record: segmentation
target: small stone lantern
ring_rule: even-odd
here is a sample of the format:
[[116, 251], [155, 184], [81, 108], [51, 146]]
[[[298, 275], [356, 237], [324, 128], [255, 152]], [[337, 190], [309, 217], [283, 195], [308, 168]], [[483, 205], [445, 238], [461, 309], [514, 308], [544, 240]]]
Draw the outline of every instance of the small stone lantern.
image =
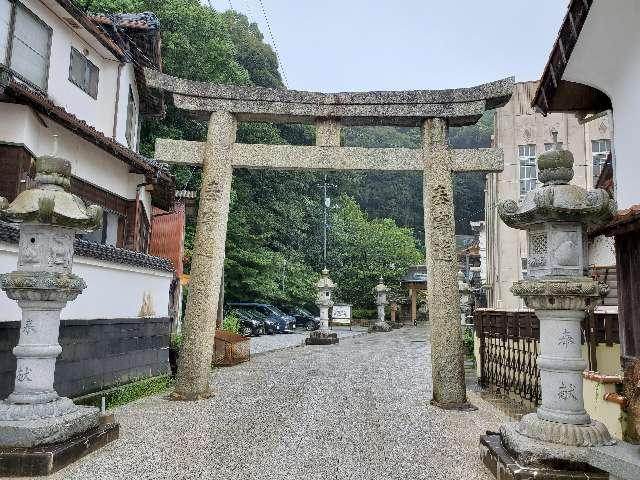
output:
[[329, 276], [329, 270], [325, 267], [322, 271], [321, 277], [318, 281], [316, 285], [318, 291], [316, 303], [320, 312], [320, 329], [310, 333], [310, 336], [304, 341], [308, 345], [321, 345], [338, 343], [337, 333], [329, 331], [329, 309], [333, 306], [332, 295], [332, 291], [336, 286]]
[[[63, 349], [58, 343], [61, 310], [87, 287], [83, 279], [72, 273], [74, 239], [77, 233], [90, 231], [100, 227], [102, 220], [102, 208], [95, 206], [86, 207], [82, 200], [69, 192], [71, 169], [69, 161], [47, 155], [36, 160], [35, 188], [23, 192], [9, 205], [6, 199], [0, 199], [0, 218], [20, 225], [17, 271], [0, 275], [0, 288], [5, 291], [8, 297], [18, 302], [22, 312], [19, 341], [13, 352], [17, 359], [14, 391], [4, 401], [0, 401], [0, 447], [35, 447], [66, 441], [73, 438], [99, 426], [99, 410], [94, 407], [76, 406], [70, 399], [59, 396], [53, 387], [56, 359]], [[42, 454], [40, 448], [35, 454]]]
[[371, 327], [371, 330], [377, 332], [388, 332], [392, 329], [390, 325], [386, 322], [385, 317], [385, 308], [388, 303], [387, 298], [388, 287], [385, 285], [382, 277], [380, 277], [379, 282], [374, 289], [376, 294], [376, 301], [378, 316], [377, 322]]
[[467, 317], [471, 312], [472, 308], [471, 289], [469, 285], [466, 281], [464, 273], [459, 270], [457, 280], [458, 278], [458, 288], [460, 300], [460, 308], [461, 324], [466, 326], [467, 320], [466, 322]]
[[[536, 413], [525, 415], [519, 423], [504, 425], [501, 430], [503, 440], [517, 453], [526, 443], [519, 436], [550, 443], [578, 447], [607, 445], [612, 442], [609, 432], [603, 424], [590, 418], [584, 408], [582, 371], [587, 367], [581, 353], [581, 320], [585, 317], [585, 313], [606, 290], [606, 286], [585, 276], [587, 229], [601, 225], [613, 216], [617, 205], [603, 189], [589, 190], [569, 183], [573, 176], [573, 157], [570, 151], [557, 149], [557, 133], [554, 133], [554, 149], [538, 156], [539, 179], [543, 185], [529, 192], [520, 204], [512, 200], [503, 201], [498, 207], [500, 217], [509, 227], [526, 230], [528, 239], [528, 277], [512, 285], [511, 291], [524, 299], [526, 305], [534, 310], [540, 321], [540, 354], [537, 360], [541, 378], [542, 402]], [[551, 455], [561, 459], [565, 450], [561, 449]]]

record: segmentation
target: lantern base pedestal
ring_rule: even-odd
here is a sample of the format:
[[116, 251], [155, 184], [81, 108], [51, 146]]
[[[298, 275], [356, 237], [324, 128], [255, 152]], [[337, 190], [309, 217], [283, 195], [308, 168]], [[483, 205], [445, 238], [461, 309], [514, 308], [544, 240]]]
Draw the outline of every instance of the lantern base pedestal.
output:
[[14, 448], [0, 447], [0, 477], [14, 476], [21, 477], [43, 476], [51, 474], [71, 464], [84, 456], [101, 448], [119, 437], [119, 425], [115, 423], [110, 423], [92, 428], [84, 432], [75, 435], [67, 440], [53, 444], [28, 448]]
[[[578, 478], [587, 478], [597, 480], [609, 479], [609, 473], [592, 467], [586, 462], [591, 449], [583, 447], [567, 447], [555, 444], [545, 444], [519, 434], [515, 430], [515, 424], [502, 425], [500, 434], [488, 432], [480, 438], [480, 457], [485, 467], [496, 479], [505, 480], [529, 480], [534, 478], [538, 480], [566, 480]], [[505, 438], [505, 434], [509, 436], [510, 441]], [[512, 450], [513, 446], [520, 451]], [[516, 436], [522, 437], [515, 441]]]
[[384, 322], [378, 322], [371, 326], [368, 331], [369, 333], [382, 332], [389, 332], [393, 329], [392, 328], [389, 324], [383, 321]]
[[605, 446], [615, 444], [615, 441], [611, 437], [605, 425], [600, 422], [593, 420], [588, 424], [580, 425], [553, 422], [541, 419], [534, 413], [524, 416], [515, 428], [518, 434], [534, 440], [538, 440], [542, 442], [577, 447], [588, 447]]
[[337, 336], [337, 333], [333, 332], [325, 331], [321, 330], [317, 330], [310, 333], [308, 338], [304, 340], [306, 345], [330, 345], [339, 343], [339, 340]]
[[[75, 406], [67, 399], [60, 398], [50, 404], [60, 403], [65, 400], [70, 403], [73, 408], [69, 410], [58, 411], [52, 405], [50, 416], [44, 416], [38, 419], [31, 416], [25, 416], [25, 405], [16, 405], [0, 402], [1, 417], [0, 422], [0, 448], [30, 448], [65, 441], [75, 436], [98, 426], [100, 422], [100, 413], [97, 407]], [[47, 404], [34, 405], [41, 411]]]

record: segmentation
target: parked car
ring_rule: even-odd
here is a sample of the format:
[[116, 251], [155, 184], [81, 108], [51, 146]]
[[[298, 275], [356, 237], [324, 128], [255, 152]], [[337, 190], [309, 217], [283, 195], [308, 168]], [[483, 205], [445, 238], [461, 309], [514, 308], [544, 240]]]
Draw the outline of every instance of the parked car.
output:
[[228, 304], [228, 307], [236, 309], [256, 311], [265, 316], [268, 320], [277, 323], [276, 333], [290, 332], [294, 331], [296, 324], [295, 319], [291, 316], [287, 315], [276, 307], [270, 304], [251, 302], [236, 302]]
[[248, 314], [247, 312], [236, 308], [231, 308], [225, 311], [225, 316], [229, 314], [235, 315], [239, 320], [239, 333], [244, 336], [248, 337], [253, 336], [261, 336], [265, 331], [265, 326], [264, 322], [257, 318]]
[[295, 318], [297, 327], [304, 327], [308, 331], [313, 331], [319, 329], [320, 325], [320, 318], [317, 316], [315, 316], [307, 310], [301, 307], [295, 306], [284, 305], [279, 308], [294, 318]]
[[259, 311], [254, 309], [242, 309], [243, 314], [250, 316], [262, 322], [264, 326], [264, 330], [266, 334], [273, 334], [281, 332], [281, 322], [274, 318], [269, 317], [265, 315]]

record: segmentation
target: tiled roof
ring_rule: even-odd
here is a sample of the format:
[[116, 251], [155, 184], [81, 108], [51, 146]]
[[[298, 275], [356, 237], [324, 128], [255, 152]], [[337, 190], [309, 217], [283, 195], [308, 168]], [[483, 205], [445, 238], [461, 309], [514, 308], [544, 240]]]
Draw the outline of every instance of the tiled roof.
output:
[[636, 204], [618, 212], [610, 222], [604, 226], [590, 233], [593, 235], [605, 234], [606, 235], [614, 235], [631, 231], [640, 231], [640, 204]]
[[104, 46], [119, 59], [123, 59], [124, 52], [120, 46], [94, 24], [89, 17], [70, 0], [56, 0], [59, 5], [63, 8], [83, 27], [97, 38], [100, 42]]
[[54, 104], [49, 98], [12, 78], [6, 71], [3, 79], [3, 73], [0, 69], [0, 94], [18, 103], [28, 104], [36, 110], [64, 126], [86, 140], [91, 142], [115, 157], [131, 166], [134, 172], [144, 174], [148, 181], [156, 186], [152, 194], [155, 204], [165, 210], [170, 210], [173, 205], [175, 194], [174, 178], [166, 166], [152, 159], [147, 158], [125, 147], [113, 139], [105, 135], [67, 111], [63, 108]]
[[[164, 271], [173, 272], [174, 268], [170, 260], [142, 253], [106, 245], [99, 244], [79, 239], [74, 240], [74, 251], [76, 255], [121, 264]], [[19, 239], [19, 229], [13, 225], [0, 221], [0, 241], [12, 243], [17, 243]]]
[[193, 199], [197, 198], [197, 196], [198, 192], [191, 190], [177, 190], [175, 194], [176, 198], [183, 199]]

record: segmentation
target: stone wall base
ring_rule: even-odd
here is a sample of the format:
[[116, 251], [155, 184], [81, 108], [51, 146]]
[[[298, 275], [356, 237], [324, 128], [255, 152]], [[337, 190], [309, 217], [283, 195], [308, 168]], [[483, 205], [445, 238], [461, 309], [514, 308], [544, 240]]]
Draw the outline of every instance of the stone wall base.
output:
[[535, 464], [527, 465], [518, 460], [514, 454], [504, 447], [500, 434], [493, 433], [489, 433], [480, 437], [480, 458], [486, 469], [498, 480], [566, 480], [580, 478], [588, 478], [594, 480], [605, 480], [610, 478], [608, 473], [591, 467], [586, 463], [558, 462], [554, 465]]
[[93, 428], [66, 441], [51, 445], [29, 448], [20, 448], [0, 449], [0, 477], [16, 476], [21, 477], [28, 477], [49, 475], [69, 465], [84, 456], [95, 451], [113, 441], [119, 437], [119, 426], [116, 422]]

